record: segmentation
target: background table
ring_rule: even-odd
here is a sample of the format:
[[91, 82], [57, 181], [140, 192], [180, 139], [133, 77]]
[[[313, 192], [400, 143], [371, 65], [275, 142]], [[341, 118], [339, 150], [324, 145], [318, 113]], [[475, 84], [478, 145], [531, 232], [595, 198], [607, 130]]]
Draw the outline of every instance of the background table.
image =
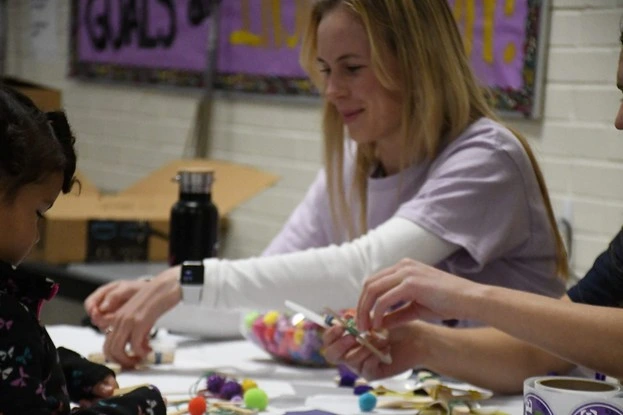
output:
[[[174, 365], [153, 365], [137, 371], [123, 372], [118, 376], [119, 385], [123, 387], [146, 383], [154, 384], [167, 396], [172, 398], [188, 396], [192, 385], [207, 371], [216, 370], [234, 374], [239, 378], [247, 377], [256, 381], [261, 389], [265, 390], [271, 399], [268, 410], [262, 414], [275, 415], [294, 410], [320, 409], [338, 414], [351, 415], [359, 413], [357, 399], [350, 388], [338, 388], [333, 381], [337, 373], [336, 369], [319, 369], [295, 367], [278, 363], [250, 342], [243, 340], [215, 341], [206, 342], [192, 338], [160, 333], [157, 339], [163, 345], [177, 345]], [[58, 325], [47, 328], [56, 345], [66, 347], [85, 355], [96, 352], [101, 352], [104, 336], [88, 328]], [[523, 413], [523, 400], [521, 396], [512, 397], [495, 397], [485, 403], [496, 406], [510, 415], [519, 415]], [[375, 410], [374, 414], [415, 414], [417, 411]]]

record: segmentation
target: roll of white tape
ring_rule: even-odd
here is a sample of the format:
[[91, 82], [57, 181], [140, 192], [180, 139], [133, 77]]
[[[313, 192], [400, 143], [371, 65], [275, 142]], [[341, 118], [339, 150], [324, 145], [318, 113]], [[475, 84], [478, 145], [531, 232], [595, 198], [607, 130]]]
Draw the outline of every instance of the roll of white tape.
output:
[[619, 384], [595, 380], [570, 377], [553, 376], [549, 377], [535, 377], [527, 379], [524, 383], [524, 415], [623, 415], [623, 390]]

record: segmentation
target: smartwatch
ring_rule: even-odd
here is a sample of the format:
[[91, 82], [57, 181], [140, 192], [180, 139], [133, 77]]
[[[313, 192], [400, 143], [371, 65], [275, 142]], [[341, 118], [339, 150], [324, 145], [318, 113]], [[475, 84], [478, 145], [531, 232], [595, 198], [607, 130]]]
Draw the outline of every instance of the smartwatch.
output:
[[180, 284], [182, 292], [182, 302], [189, 304], [199, 304], [202, 297], [204, 278], [204, 266], [202, 261], [186, 261], [182, 263], [180, 277]]

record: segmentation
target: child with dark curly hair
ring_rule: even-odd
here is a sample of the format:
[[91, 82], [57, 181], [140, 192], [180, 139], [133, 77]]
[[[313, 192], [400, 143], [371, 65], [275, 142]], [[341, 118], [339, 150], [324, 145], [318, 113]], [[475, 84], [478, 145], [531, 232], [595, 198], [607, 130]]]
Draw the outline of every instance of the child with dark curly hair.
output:
[[39, 239], [38, 221], [53, 204], [60, 192], [69, 193], [75, 180], [76, 157], [73, 134], [63, 112], [42, 113], [29, 98], [0, 84], [0, 414], [70, 414], [70, 400], [81, 405], [73, 414], [107, 414], [124, 415], [139, 414], [164, 415], [166, 410], [161, 393], [154, 387], [143, 387], [123, 396], [113, 397], [114, 389], [118, 387], [114, 373], [107, 367], [90, 362], [74, 352], [63, 348], [56, 349], [46, 330], [39, 322], [39, 312], [44, 302], [53, 298], [59, 286], [45, 277], [17, 275], [15, 268], [28, 254]]

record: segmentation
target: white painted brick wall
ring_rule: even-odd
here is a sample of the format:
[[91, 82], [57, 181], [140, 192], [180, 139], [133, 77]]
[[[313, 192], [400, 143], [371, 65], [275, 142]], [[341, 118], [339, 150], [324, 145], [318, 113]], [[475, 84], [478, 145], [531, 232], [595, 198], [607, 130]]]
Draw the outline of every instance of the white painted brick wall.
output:
[[[572, 200], [574, 231], [574, 267], [579, 274], [584, 272], [623, 222], [623, 135], [613, 130], [612, 121], [621, 95], [615, 88], [615, 71], [619, 50], [619, 22], [623, 12], [623, 0], [553, 0], [543, 121], [511, 121], [531, 139], [542, 165], [554, 203], [559, 212], [565, 200]], [[77, 82], [66, 78], [67, 58], [69, 1], [60, 0], [58, 12], [58, 57], [49, 61], [35, 61], [26, 38], [30, 20], [27, 0], [9, 0], [9, 44], [7, 72], [63, 89], [65, 106], [79, 138], [80, 166], [102, 189], [113, 191], [121, 189], [168, 160], [190, 154], [199, 94], [195, 92], [165, 92], [158, 90]], [[231, 227], [224, 254], [229, 257], [240, 257], [258, 254], [276, 232], [303, 195], [321, 163], [319, 103], [306, 101], [217, 96], [214, 107], [210, 153], [212, 157], [249, 164], [282, 175], [280, 183], [237, 209], [231, 216]]]

